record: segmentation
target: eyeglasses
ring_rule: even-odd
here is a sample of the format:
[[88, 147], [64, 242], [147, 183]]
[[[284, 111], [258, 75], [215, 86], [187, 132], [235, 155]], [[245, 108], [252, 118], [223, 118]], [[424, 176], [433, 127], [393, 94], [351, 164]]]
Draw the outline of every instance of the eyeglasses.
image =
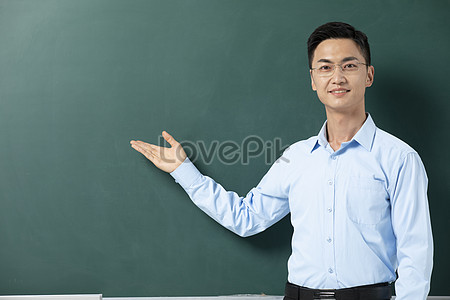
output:
[[320, 77], [329, 77], [333, 75], [337, 66], [339, 66], [342, 72], [349, 75], [354, 74], [361, 68], [360, 65], [364, 65], [367, 66], [367, 64], [359, 62], [346, 62], [348, 63], [340, 64], [323, 64], [316, 68], [311, 68], [311, 70], [316, 72], [316, 74]]

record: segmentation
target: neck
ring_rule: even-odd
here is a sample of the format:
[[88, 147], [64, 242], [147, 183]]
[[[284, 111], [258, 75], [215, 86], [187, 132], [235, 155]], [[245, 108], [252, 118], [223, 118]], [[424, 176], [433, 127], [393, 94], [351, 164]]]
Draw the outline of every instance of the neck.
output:
[[362, 109], [356, 111], [350, 112], [332, 112], [327, 110], [327, 139], [330, 145], [334, 151], [338, 150], [342, 143], [350, 141], [362, 126], [364, 123], [367, 117], [363, 107]]

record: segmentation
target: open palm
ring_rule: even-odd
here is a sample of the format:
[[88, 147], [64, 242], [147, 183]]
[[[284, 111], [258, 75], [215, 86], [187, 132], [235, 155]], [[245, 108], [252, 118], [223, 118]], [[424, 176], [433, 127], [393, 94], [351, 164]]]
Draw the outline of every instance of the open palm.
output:
[[180, 143], [177, 142], [170, 134], [163, 130], [162, 134], [164, 138], [171, 146], [170, 148], [164, 147], [159, 146], [139, 141], [134, 140], [130, 141], [131, 147], [142, 154], [148, 159], [157, 167], [163, 171], [168, 172], [168, 173], [172, 172], [185, 160], [187, 156], [185, 152]]

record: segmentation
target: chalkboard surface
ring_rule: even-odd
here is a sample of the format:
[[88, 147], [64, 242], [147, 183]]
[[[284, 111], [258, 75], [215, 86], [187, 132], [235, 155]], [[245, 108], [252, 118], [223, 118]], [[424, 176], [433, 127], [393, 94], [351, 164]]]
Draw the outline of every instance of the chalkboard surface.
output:
[[[256, 185], [285, 146], [318, 133], [325, 118], [324, 110], [310, 86], [306, 52], [306, 40], [315, 27], [325, 22], [337, 20], [351, 23], [370, 37], [376, 81], [366, 94], [367, 109], [379, 127], [401, 138], [417, 150], [423, 159], [429, 178], [429, 197], [435, 241], [435, 262], [431, 295], [450, 294], [447, 275], [450, 265], [449, 216], [450, 172], [447, 152], [450, 146], [448, 137], [450, 106], [448, 93], [449, 13], [450, 1], [397, 1], [153, 0], [0, 0], [0, 294], [23, 294], [102, 293], [106, 296], [179, 296], [251, 293], [282, 294], [287, 276], [286, 262], [290, 252], [291, 228], [288, 217], [259, 235], [243, 239], [224, 229], [195, 207], [171, 177], [155, 168], [128, 145], [132, 138], [159, 144], [161, 131], [166, 130], [189, 147], [188, 151], [200, 170], [229, 189], [244, 195]], [[227, 143], [243, 146], [250, 137], [256, 142], [246, 144], [251, 155], [246, 161], [221, 159], [212, 146]], [[258, 139], [264, 146], [257, 156]]]

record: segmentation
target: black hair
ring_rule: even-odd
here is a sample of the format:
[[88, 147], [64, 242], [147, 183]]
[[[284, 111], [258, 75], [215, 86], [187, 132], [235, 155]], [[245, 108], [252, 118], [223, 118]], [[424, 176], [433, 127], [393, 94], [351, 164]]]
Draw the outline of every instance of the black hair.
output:
[[352, 26], [348, 24], [340, 22], [329, 22], [318, 27], [310, 36], [307, 42], [308, 54], [309, 67], [312, 68], [312, 62], [315, 50], [320, 43], [325, 40], [330, 39], [350, 39], [354, 41], [360, 48], [362, 54], [365, 60], [367, 65], [371, 65], [370, 49], [367, 36], [362, 32], [357, 30]]

